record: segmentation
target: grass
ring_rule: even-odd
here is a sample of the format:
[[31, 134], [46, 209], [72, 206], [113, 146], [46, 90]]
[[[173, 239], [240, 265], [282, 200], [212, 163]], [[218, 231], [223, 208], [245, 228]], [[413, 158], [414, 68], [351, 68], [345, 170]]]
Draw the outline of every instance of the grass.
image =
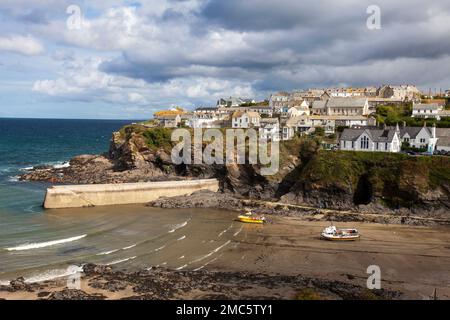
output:
[[325, 298], [319, 293], [313, 289], [311, 288], [303, 288], [305, 289], [301, 289], [297, 295], [297, 299], [300, 300], [325, 300]]

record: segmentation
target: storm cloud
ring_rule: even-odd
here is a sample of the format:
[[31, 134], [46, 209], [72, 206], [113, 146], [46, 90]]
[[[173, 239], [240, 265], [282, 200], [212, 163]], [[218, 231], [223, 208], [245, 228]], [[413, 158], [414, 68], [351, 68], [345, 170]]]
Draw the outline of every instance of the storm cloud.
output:
[[[84, 100], [94, 99], [118, 104], [135, 103], [157, 109], [162, 104], [186, 104], [190, 106], [212, 104], [219, 96], [250, 95], [263, 100], [273, 91], [317, 87], [348, 85], [357, 86], [408, 83], [412, 83], [424, 88], [450, 88], [450, 3], [445, 0], [401, 0], [397, 1], [379, 0], [302, 0], [246, 0], [217, 0], [83, 1], [78, 3], [83, 13], [84, 24], [80, 30], [69, 30], [66, 25], [65, 2], [14, 0], [0, 3], [0, 16], [5, 17], [1, 23], [0, 39], [18, 39], [26, 37], [42, 45], [42, 50], [30, 51], [34, 54], [46, 55], [52, 68], [52, 76], [36, 80], [29, 86], [33, 92], [53, 97]], [[376, 4], [381, 14], [381, 29], [372, 30], [367, 27], [368, 7]], [[12, 59], [11, 52], [23, 52], [24, 48], [15, 50], [9, 42], [8, 59]], [[71, 62], [54, 57], [71, 56]], [[89, 88], [97, 88], [95, 93]]]

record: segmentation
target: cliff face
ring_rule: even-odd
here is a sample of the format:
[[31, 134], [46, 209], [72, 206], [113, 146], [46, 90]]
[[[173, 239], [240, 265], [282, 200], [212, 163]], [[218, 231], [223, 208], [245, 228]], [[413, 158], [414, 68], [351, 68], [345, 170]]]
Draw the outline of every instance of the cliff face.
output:
[[173, 180], [197, 178], [218, 178], [223, 191], [239, 196], [268, 200], [277, 200], [291, 204], [304, 204], [323, 208], [383, 211], [390, 209], [450, 210], [450, 157], [412, 157], [400, 154], [317, 151], [317, 143], [312, 140], [298, 139], [282, 143], [280, 147], [280, 171], [274, 176], [265, 177], [260, 174], [260, 167], [253, 165], [174, 165], [171, 160], [171, 152], [170, 129], [147, 129], [141, 126], [129, 126], [113, 134], [109, 153], [101, 156], [81, 156], [74, 158], [69, 168], [36, 170], [23, 176], [23, 180], [43, 180], [64, 183], [111, 183]]
[[297, 181], [280, 200], [292, 203], [306, 203], [316, 206], [329, 208], [350, 209], [356, 206], [398, 209], [402, 208], [427, 210], [440, 209], [448, 210], [450, 206], [450, 159], [445, 157], [412, 157], [400, 154], [341, 152], [323, 152], [319, 153], [300, 170], [297, 175]]

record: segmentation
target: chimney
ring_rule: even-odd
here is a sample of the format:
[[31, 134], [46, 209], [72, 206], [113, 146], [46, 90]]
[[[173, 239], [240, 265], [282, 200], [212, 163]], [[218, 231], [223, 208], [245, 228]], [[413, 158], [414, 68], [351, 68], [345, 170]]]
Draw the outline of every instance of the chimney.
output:
[[431, 131], [432, 135], [432, 138], [435, 139], [436, 139], [436, 124], [434, 123]]
[[396, 129], [395, 129], [397, 133], [400, 133], [400, 130], [398, 122], [396, 125]]
[[403, 123], [403, 128], [406, 128], [406, 121], [403, 121], [402, 125]]

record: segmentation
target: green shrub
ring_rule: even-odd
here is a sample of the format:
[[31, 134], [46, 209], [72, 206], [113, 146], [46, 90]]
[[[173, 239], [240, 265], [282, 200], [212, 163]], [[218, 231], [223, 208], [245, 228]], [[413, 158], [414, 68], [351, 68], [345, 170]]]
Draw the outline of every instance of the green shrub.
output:
[[153, 128], [151, 129], [147, 129], [143, 134], [147, 144], [151, 149], [156, 149], [161, 148], [165, 149], [173, 147], [172, 146], [171, 136], [172, 130], [167, 128]]

